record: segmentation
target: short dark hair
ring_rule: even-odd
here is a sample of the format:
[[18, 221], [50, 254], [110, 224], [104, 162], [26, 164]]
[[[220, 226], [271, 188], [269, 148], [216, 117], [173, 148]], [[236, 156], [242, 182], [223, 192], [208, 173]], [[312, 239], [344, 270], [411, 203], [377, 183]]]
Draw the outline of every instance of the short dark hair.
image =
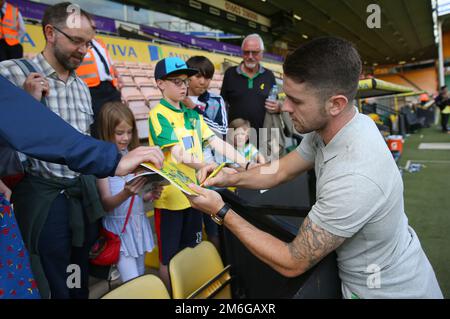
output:
[[306, 83], [319, 92], [321, 96], [325, 99], [337, 94], [342, 94], [350, 101], [354, 99], [356, 95], [358, 87], [359, 77], [361, 73], [361, 59], [355, 47], [348, 41], [341, 38], [333, 37], [321, 37], [313, 40], [302, 45], [287, 57], [283, 65], [284, 74], [297, 83]]
[[[54, 25], [58, 27], [62, 27], [66, 25], [67, 19], [72, 12], [68, 12], [67, 8], [71, 5], [78, 6], [69, 2], [62, 2], [46, 8], [42, 20], [42, 26], [45, 37], [45, 26], [49, 24]], [[80, 8], [80, 15], [86, 17], [91, 23], [93, 29], [95, 29], [93, 22], [93, 17], [87, 12]]]
[[447, 89], [447, 85], [444, 85], [440, 87], [440, 91], [441, 90]]
[[193, 56], [186, 61], [187, 66], [190, 68], [196, 69], [200, 72], [198, 73], [208, 79], [212, 79], [214, 74], [215, 70], [213, 63], [207, 58], [203, 56]]

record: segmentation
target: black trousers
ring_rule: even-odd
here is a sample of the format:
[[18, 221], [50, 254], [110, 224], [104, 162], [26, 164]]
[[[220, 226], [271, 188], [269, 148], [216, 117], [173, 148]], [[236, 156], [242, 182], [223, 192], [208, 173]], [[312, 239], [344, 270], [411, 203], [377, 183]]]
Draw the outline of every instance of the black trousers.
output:
[[442, 131], [444, 132], [448, 132], [448, 129], [449, 131], [447, 124], [448, 126], [448, 122], [449, 120], [450, 114], [445, 114], [441, 113], [441, 121]]
[[23, 48], [21, 44], [20, 43], [16, 45], [12, 46], [9, 46], [4, 39], [0, 39], [0, 62], [5, 60], [14, 59], [18, 59], [23, 57]]
[[101, 109], [105, 103], [110, 102], [117, 101], [121, 101], [121, 93], [113, 86], [111, 82], [107, 81], [103, 81], [96, 87], [90, 88], [91, 97], [94, 116], [94, 122], [91, 126], [91, 135], [94, 137], [98, 137], [97, 131], [98, 121], [98, 115]]
[[[72, 235], [70, 227], [70, 215], [68, 205], [68, 200], [64, 194], [59, 194], [52, 205], [40, 235], [38, 246], [41, 263], [50, 288], [52, 299], [87, 299], [89, 294], [88, 283], [89, 285], [89, 251], [92, 244], [96, 237], [96, 227], [85, 227], [85, 242], [83, 247], [72, 247]], [[85, 215], [85, 226], [93, 226], [87, 224], [87, 217]], [[79, 278], [74, 280], [76, 273], [79, 273]]]

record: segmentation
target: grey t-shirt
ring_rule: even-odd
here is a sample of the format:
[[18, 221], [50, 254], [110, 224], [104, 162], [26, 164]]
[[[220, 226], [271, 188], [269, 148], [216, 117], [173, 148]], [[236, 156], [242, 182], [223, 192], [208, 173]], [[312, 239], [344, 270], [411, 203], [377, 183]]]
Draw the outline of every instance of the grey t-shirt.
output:
[[296, 151], [307, 161], [314, 162], [317, 179], [316, 190], [316, 201], [308, 216], [314, 223], [331, 233], [346, 238], [344, 242], [337, 250], [339, 273], [342, 283], [343, 298], [443, 298], [433, 270], [421, 247], [419, 240], [413, 229], [408, 226], [408, 221], [404, 211], [403, 192], [403, 183], [398, 168], [379, 131], [372, 120], [355, 109], [356, 114], [349, 123], [339, 131], [329, 143], [325, 146], [321, 137], [315, 132], [306, 134]]

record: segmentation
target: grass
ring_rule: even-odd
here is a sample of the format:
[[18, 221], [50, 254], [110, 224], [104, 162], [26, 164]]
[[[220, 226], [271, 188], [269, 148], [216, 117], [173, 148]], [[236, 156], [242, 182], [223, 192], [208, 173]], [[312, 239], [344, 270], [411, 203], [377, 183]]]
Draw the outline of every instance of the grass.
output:
[[432, 127], [406, 137], [403, 153], [399, 161], [399, 166], [404, 167], [409, 159], [413, 163], [421, 163], [425, 165], [418, 173], [403, 172], [405, 209], [410, 224], [418, 235], [423, 248], [433, 267], [445, 298], [450, 298], [450, 150], [418, 150], [419, 143], [450, 143], [450, 135], [441, 133], [437, 127]]

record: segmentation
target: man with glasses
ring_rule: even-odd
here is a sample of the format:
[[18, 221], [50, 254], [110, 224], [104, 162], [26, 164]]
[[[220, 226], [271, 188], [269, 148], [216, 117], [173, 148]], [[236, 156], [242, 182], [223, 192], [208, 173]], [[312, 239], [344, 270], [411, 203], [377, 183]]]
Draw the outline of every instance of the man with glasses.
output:
[[[24, 240], [30, 253], [32, 267], [42, 298], [65, 298], [88, 298], [88, 245], [85, 240], [88, 234], [88, 212], [90, 223], [104, 214], [101, 207], [95, 207], [96, 194], [95, 181], [70, 169], [65, 165], [51, 163], [28, 157], [25, 177], [13, 190], [13, 199], [17, 218]], [[66, 2], [47, 7], [42, 20], [43, 31], [46, 42], [43, 52], [27, 62], [37, 71], [28, 74], [13, 60], [0, 63], [0, 74], [19, 87], [21, 87], [37, 100], [45, 102], [46, 106], [77, 130], [83, 134], [89, 134], [89, 128], [93, 120], [93, 114], [89, 89], [74, 71], [81, 63], [95, 35], [95, 30], [91, 16], [72, 3]], [[77, 270], [78, 279], [71, 282], [67, 277]], [[71, 263], [79, 267], [70, 268]]]
[[242, 118], [250, 121], [252, 127], [257, 130], [263, 127], [266, 111], [272, 113], [280, 113], [280, 107], [277, 101], [273, 101], [267, 100], [270, 91], [276, 83], [274, 75], [271, 71], [264, 68], [260, 63], [263, 57], [264, 48], [264, 44], [261, 38], [258, 34], [251, 34], [244, 39], [241, 46], [243, 55], [243, 61], [237, 66], [229, 68], [225, 73], [221, 90], [221, 94], [228, 106], [229, 118], [229, 122], [236, 118]]

